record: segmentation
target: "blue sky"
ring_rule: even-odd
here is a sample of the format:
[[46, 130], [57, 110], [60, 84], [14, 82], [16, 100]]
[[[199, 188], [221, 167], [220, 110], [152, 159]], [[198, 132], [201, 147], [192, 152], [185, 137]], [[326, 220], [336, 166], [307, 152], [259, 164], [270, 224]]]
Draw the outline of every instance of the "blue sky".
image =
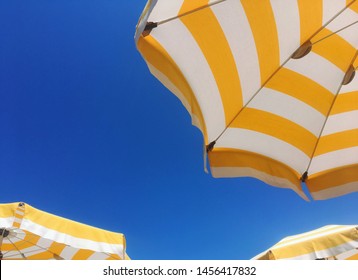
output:
[[330, 224], [358, 224], [357, 193], [326, 201], [306, 202], [292, 191], [271, 187], [251, 178], [215, 179], [203, 171], [202, 135], [191, 123], [190, 117], [178, 100], [150, 74], [134, 43], [135, 26], [146, 1], [90, 0], [36, 0], [28, 1], [13, 0], [0, 2], [0, 167], [1, 203], [23, 201], [39, 209], [93, 226], [124, 233], [127, 239], [128, 254], [134, 259], [249, 259], [286, 236], [300, 233]]

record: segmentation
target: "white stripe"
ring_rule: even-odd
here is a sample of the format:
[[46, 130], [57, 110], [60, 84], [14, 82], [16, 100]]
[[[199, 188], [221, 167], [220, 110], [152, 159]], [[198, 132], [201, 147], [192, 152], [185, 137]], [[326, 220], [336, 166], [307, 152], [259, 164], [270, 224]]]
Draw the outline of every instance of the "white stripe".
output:
[[137, 43], [139, 38], [144, 30], [149, 17], [153, 9], [157, 2], [157, 0], [149, 0], [146, 5], [141, 15], [136, 27], [136, 30], [134, 38], [136, 43]]
[[3, 227], [8, 228], [12, 226], [13, 225], [14, 217], [10, 217], [6, 218], [0, 218], [0, 227]]
[[354, 129], [358, 128], [357, 119], [358, 121], [358, 110], [334, 115], [331, 115], [328, 119], [323, 131], [322, 136], [328, 135], [336, 133]]
[[271, 0], [271, 4], [273, 11], [275, 19], [278, 34], [280, 54], [280, 63], [283, 64], [292, 54], [300, 45], [300, 20], [298, 7], [297, 0], [285, 0], [284, 2], [280, 0]]
[[357, 259], [358, 257], [358, 249], [354, 249], [352, 250], [351, 250], [347, 252], [342, 253], [336, 256], [337, 259], [340, 260], [345, 260], [349, 258], [355, 256], [353, 255], [357, 255]]
[[192, 109], [190, 105], [184, 96], [176, 86], [161, 72], [152, 65], [151, 64], [147, 62], [148, 67], [151, 73], [165, 86], [180, 100], [190, 115], [192, 120], [192, 124], [196, 126], [200, 129], [201, 129], [199, 120], [198, 119], [196, 115], [192, 113]]
[[329, 248], [324, 250], [317, 251], [307, 254], [301, 255], [294, 257], [290, 258], [286, 258], [283, 260], [310, 260], [318, 258], [327, 258], [335, 256], [344, 252], [348, 250], [350, 250], [358, 246], [358, 242], [356, 241], [350, 241], [348, 242], [338, 246]]
[[108, 258], [110, 256], [108, 255], [103, 253], [95, 252], [94, 253], [86, 259], [91, 260], [104, 260]]
[[[329, 24], [326, 28], [332, 32], [336, 32], [341, 29], [348, 26], [353, 23], [357, 21], [358, 21], [358, 13], [357, 13], [350, 9], [346, 9], [342, 14]], [[337, 34], [349, 43], [354, 47], [357, 48], [358, 46], [358, 25], [357, 23], [353, 25], [337, 33]]]
[[322, 86], [331, 92], [331, 93], [336, 94], [339, 87], [343, 79], [345, 73], [334, 64], [313, 52], [310, 52], [309, 54], [300, 59], [291, 59], [285, 66], [285, 67], [298, 73], [309, 78]]
[[22, 216], [21, 218], [14, 218], [14, 223], [16, 223], [21, 224], [22, 220]]
[[[45, 252], [47, 250], [44, 250], [39, 247], [35, 246], [33, 246], [20, 250], [20, 252], [15, 249], [13, 250], [15, 251], [7, 251], [9, 252], [5, 254], [5, 258], [22, 258], [24, 257], [20, 254], [22, 253], [26, 258], [28, 258], [34, 255]], [[19, 245], [17, 246], [15, 242], [16, 247], [22, 247]], [[20, 242], [22, 242], [21, 240]]]
[[21, 229], [27, 230], [38, 235], [51, 240], [78, 248], [88, 249], [94, 251], [105, 252], [122, 255], [123, 253], [123, 245], [119, 244], [113, 244], [101, 242], [96, 242], [91, 240], [78, 238], [53, 230], [37, 224], [27, 219], [23, 219], [23, 221], [21, 225]]
[[47, 249], [53, 244], [53, 241], [45, 238], [40, 238], [36, 244], [40, 247]]
[[322, 25], [326, 24], [329, 21], [341, 11], [346, 7], [346, 0], [323, 0], [323, 20]]
[[165, 0], [158, 0], [155, 6], [155, 7], [149, 17], [148, 21], [151, 22], [157, 22], [171, 18], [177, 16], [184, 1], [185, 0], [169, 0], [171, 1]]
[[213, 177], [219, 178], [222, 177], [253, 177], [263, 181], [268, 184], [276, 187], [292, 189], [293, 190], [304, 199], [307, 201], [309, 200], [302, 190], [298, 189], [296, 185], [292, 183], [287, 179], [269, 175], [269, 174], [262, 172], [252, 168], [244, 167], [212, 167], [211, 169]]
[[311, 175], [326, 170], [332, 169], [338, 167], [343, 167], [341, 166], [356, 164], [358, 161], [358, 147], [350, 147], [352, 148], [343, 149], [316, 156], [313, 159], [310, 167], [307, 174]]
[[240, 1], [227, 1], [219, 5], [213, 6], [212, 9], [220, 24], [231, 49], [231, 51], [235, 61], [237, 70], [239, 74], [243, 99], [243, 104], [246, 104], [261, 86], [261, 82], [259, 62], [254, 39], [251, 28], [244, 10]]
[[260, 94], [256, 96], [248, 106], [249, 108], [253, 108], [261, 110], [275, 114], [293, 122], [303, 127], [318, 137], [320, 133], [323, 124], [326, 117], [312, 107], [301, 101], [295, 98], [283, 93], [267, 88], [263, 88], [260, 92]]
[[309, 161], [309, 157], [299, 149], [281, 140], [265, 134], [245, 129], [235, 128], [229, 128], [219, 139], [214, 147], [218, 147], [239, 149], [253, 152], [276, 160], [289, 166], [300, 174], [304, 173]]
[[[195, 93], [206, 124], [210, 124], [207, 128], [209, 142], [213, 141], [225, 128], [226, 125], [224, 112], [220, 94], [213, 75], [207, 61], [193, 37], [182, 22], [178, 20], [167, 23], [159, 29], [155, 29], [151, 34], [166, 50], [178, 66]], [[185, 44], [178, 44], [178, 40], [174, 40], [166, 34], [176, 34], [177, 38], [180, 38], [180, 41], [185, 41]]]
[[15, 212], [15, 214], [22, 216], [24, 215], [24, 210], [17, 209]]
[[349, 183], [331, 188], [320, 191], [310, 193], [315, 200], [323, 200], [333, 198], [358, 191], [358, 182], [351, 182], [353, 183]]
[[74, 255], [78, 252], [78, 249], [77, 248], [73, 248], [68, 246], [66, 246], [62, 251], [60, 255], [60, 257], [66, 260], [70, 260], [73, 259]]

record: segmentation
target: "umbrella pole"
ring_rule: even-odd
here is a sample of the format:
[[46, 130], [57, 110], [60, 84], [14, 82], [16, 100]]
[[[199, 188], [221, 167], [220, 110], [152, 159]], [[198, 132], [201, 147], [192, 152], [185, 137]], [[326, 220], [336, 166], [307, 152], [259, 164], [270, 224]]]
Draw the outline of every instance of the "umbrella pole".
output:
[[3, 240], [3, 236], [1, 234], [0, 239], [0, 260], [4, 259], [3, 258], [3, 254], [1, 250]]
[[3, 238], [8, 236], [9, 232], [6, 228], [0, 228], [0, 260], [4, 259], [3, 258], [3, 254], [1, 250], [3, 241]]

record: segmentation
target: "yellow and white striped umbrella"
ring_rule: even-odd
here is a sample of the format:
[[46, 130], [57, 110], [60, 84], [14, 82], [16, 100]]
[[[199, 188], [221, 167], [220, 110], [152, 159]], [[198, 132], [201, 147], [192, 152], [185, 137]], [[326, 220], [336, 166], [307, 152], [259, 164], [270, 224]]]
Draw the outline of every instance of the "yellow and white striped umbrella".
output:
[[335, 225], [331, 226], [326, 226], [313, 231], [285, 238], [266, 251], [252, 258], [258, 260], [274, 260], [278, 259], [297, 260], [319, 260], [323, 259], [332, 260], [358, 260], [358, 225], [346, 226]]
[[358, 40], [358, 0], [156, 0], [149, 1], [138, 23], [135, 37], [136, 45], [146, 62], [152, 74], [180, 99], [192, 117], [192, 122], [202, 131], [210, 162], [211, 172], [214, 177], [235, 177], [248, 176], [257, 178], [271, 185], [292, 189], [307, 200], [302, 188], [302, 182], [306, 183], [313, 198], [318, 200], [331, 198], [358, 191], [358, 77], [354, 75], [358, 66], [357, 52]]
[[126, 244], [124, 234], [107, 231], [50, 214], [36, 209], [25, 203], [11, 203], [9, 204], [0, 204], [0, 259], [23, 259], [44, 260], [53, 259], [76, 260], [116, 260], [129, 259], [126, 253]]

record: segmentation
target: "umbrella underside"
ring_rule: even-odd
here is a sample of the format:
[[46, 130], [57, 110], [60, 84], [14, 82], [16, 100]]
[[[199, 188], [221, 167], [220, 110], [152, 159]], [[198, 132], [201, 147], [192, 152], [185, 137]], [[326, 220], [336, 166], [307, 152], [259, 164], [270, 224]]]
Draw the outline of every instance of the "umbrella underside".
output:
[[208, 154], [212, 176], [217, 177], [254, 177], [274, 186], [292, 189], [306, 199], [301, 182], [306, 184], [313, 199], [326, 199], [358, 191], [358, 91], [358, 78], [355, 74], [358, 64], [357, 54], [358, 38], [358, 4], [357, 0], [343, 1], [295, 1], [243, 0], [205, 1], [179, 0], [171, 1], [149, 1], [137, 27], [136, 43], [151, 72], [171, 91], [178, 97], [191, 115], [193, 123], [202, 131]]

